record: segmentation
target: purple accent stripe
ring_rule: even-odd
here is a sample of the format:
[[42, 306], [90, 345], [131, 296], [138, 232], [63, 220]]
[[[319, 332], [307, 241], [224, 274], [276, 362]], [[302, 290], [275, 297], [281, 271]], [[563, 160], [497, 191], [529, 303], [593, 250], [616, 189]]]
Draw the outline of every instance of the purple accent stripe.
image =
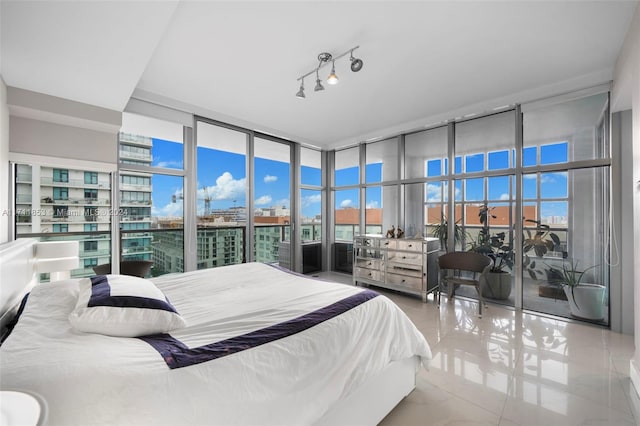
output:
[[92, 284], [92, 293], [87, 305], [88, 307], [103, 306], [130, 308], [138, 308], [162, 310], [178, 314], [176, 310], [166, 297], [164, 301], [158, 299], [135, 296], [111, 296], [110, 292], [111, 287], [106, 276], [102, 275], [98, 276], [90, 277]]
[[188, 348], [185, 344], [168, 334], [161, 334], [139, 337], [159, 352], [170, 369], [185, 367], [209, 361], [249, 349], [296, 334], [337, 316], [380, 295], [372, 290], [365, 290], [354, 295], [347, 297], [332, 304], [296, 318], [245, 334], [195, 348]]

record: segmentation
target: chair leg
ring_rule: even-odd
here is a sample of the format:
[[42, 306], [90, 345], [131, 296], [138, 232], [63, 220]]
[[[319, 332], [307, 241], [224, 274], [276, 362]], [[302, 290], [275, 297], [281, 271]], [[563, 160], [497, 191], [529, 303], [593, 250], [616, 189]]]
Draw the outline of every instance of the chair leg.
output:
[[475, 288], [478, 290], [479, 308], [479, 318], [482, 318], [482, 314], [484, 302], [482, 295], [482, 293], [479, 287]]

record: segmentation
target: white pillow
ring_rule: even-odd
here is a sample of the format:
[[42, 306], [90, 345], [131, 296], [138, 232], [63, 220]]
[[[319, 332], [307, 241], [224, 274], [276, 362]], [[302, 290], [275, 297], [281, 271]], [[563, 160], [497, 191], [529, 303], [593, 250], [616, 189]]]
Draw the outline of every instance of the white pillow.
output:
[[111, 336], [134, 337], [168, 332], [186, 326], [186, 323], [166, 297], [151, 281], [137, 277], [121, 275], [100, 275], [93, 277], [81, 279], [79, 283], [79, 295], [75, 309], [69, 315], [69, 320], [73, 328], [79, 331], [91, 333], [97, 333]]

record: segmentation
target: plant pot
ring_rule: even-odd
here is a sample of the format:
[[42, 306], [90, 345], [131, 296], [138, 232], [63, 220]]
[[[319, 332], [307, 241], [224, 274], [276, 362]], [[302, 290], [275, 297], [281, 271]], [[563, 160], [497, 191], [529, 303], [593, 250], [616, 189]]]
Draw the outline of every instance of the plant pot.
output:
[[580, 283], [581, 284], [573, 288], [573, 295], [572, 288], [568, 286], [563, 287], [569, 303], [571, 315], [578, 318], [599, 321], [604, 319], [604, 300], [606, 287], [601, 285]]
[[511, 274], [504, 272], [488, 272], [485, 277], [484, 285], [481, 286], [482, 296], [486, 298], [505, 300], [509, 298], [511, 291]]

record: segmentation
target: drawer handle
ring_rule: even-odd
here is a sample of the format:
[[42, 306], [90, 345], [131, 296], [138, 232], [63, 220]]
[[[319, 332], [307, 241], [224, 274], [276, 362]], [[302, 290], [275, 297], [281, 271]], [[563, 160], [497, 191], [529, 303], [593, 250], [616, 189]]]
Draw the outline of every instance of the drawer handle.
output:
[[413, 245], [411, 244], [409, 244], [408, 247], [413, 247]]
[[385, 245], [389, 245], [389, 242], [385, 242], [384, 246]]
[[401, 282], [404, 283], [407, 281], [404, 279], [403, 278]]

